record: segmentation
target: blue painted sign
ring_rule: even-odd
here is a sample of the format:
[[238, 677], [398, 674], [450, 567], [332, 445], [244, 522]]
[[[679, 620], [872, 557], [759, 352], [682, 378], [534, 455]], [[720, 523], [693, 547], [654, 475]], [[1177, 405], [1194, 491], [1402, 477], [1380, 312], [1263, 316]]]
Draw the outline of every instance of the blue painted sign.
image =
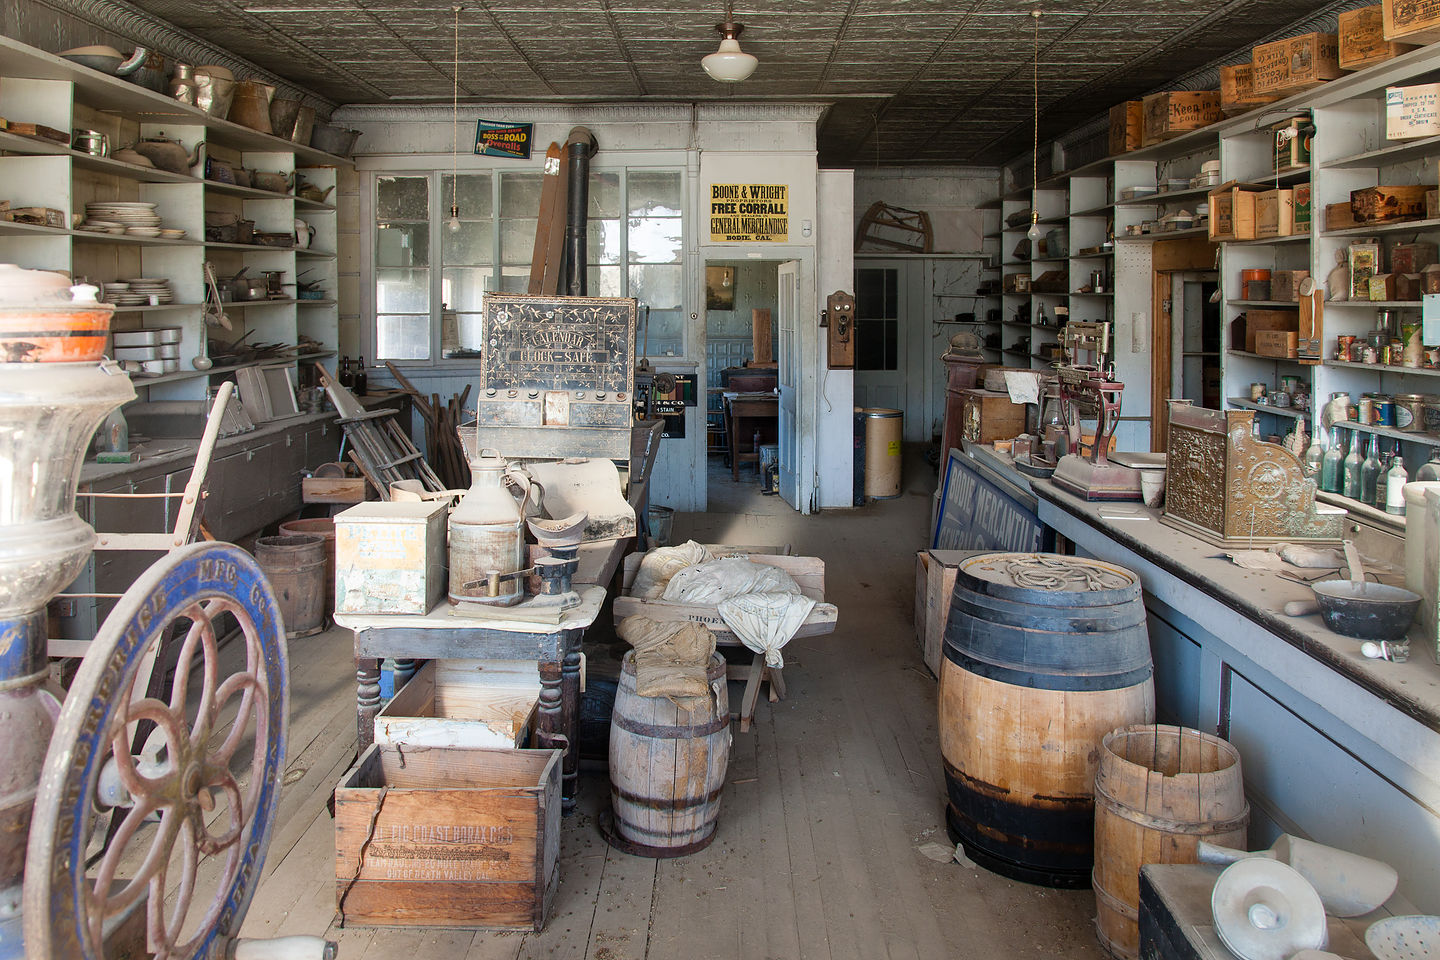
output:
[[478, 120], [473, 151], [476, 155], [528, 160], [531, 156], [531, 148], [533, 137], [533, 123], [506, 123]]
[[941, 489], [941, 501], [930, 545], [932, 549], [957, 550], [988, 550], [1022, 552], [1051, 552], [1054, 547], [1054, 532], [1040, 520], [1033, 506], [1025, 501], [1022, 491], [995, 477], [962, 452], [952, 449], [949, 454]]

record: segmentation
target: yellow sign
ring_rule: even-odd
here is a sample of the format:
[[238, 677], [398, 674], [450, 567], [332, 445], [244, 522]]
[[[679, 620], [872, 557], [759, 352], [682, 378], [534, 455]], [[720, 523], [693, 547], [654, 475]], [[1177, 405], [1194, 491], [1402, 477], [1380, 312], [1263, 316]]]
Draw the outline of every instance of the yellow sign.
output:
[[713, 184], [711, 188], [710, 207], [710, 242], [788, 242], [788, 185], [764, 184]]

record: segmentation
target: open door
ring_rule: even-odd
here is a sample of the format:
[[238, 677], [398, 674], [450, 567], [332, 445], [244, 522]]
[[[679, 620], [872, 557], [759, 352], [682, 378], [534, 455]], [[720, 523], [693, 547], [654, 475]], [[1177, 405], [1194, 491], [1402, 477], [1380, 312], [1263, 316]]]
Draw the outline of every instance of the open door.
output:
[[778, 271], [777, 352], [779, 399], [778, 432], [779, 446], [779, 480], [780, 494], [786, 503], [799, 511], [801, 502], [799, 475], [796, 396], [800, 377], [800, 345], [798, 336], [800, 280], [800, 265], [797, 260], [780, 263]]

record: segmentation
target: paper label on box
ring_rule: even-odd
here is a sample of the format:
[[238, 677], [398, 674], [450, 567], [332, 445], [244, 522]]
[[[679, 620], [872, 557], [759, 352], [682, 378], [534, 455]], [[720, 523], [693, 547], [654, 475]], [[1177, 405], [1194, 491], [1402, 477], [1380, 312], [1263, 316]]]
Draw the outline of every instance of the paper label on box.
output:
[[1440, 343], [1440, 294], [1423, 294], [1422, 299], [1422, 341], [1427, 344], [1433, 344]]

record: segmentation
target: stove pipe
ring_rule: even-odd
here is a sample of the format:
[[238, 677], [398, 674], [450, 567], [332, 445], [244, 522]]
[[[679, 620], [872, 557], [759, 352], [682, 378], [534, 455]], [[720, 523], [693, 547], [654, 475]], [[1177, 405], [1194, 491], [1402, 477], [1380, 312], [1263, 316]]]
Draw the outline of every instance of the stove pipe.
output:
[[565, 256], [566, 274], [565, 294], [569, 296], [587, 296], [587, 279], [588, 253], [587, 248], [588, 184], [590, 161], [599, 147], [594, 135], [586, 127], [578, 126], [570, 131], [565, 147], [568, 172], [567, 210]]

